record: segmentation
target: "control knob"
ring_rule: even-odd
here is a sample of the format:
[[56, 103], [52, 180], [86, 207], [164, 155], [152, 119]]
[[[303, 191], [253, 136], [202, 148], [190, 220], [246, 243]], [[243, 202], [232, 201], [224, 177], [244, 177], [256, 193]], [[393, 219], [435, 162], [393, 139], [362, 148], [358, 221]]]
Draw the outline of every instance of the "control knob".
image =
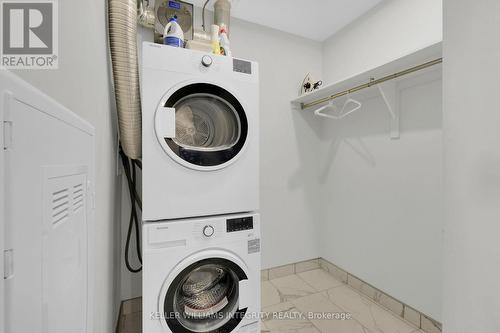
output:
[[204, 236], [209, 237], [213, 236], [213, 235], [215, 231], [214, 227], [210, 225], [208, 225], [203, 228], [203, 232]]
[[212, 65], [213, 61], [212, 57], [208, 56], [209, 55], [205, 55], [202, 57], [202, 61], [201, 61], [203, 66], [206, 67], [210, 67]]

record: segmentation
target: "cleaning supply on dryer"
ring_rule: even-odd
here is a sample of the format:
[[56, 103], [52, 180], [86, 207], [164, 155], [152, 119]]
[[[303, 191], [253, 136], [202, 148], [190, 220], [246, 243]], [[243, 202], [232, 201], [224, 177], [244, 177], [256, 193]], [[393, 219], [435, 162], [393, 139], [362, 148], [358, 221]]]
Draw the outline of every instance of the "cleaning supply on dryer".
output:
[[219, 34], [221, 54], [227, 56], [231, 57], [232, 55], [230, 48], [230, 42], [227, 33], [228, 33], [227, 28], [225, 24], [221, 24]]
[[175, 47], [184, 47], [184, 34], [182, 29], [177, 22], [177, 18], [178, 17], [174, 16], [169, 19], [169, 23], [165, 27], [163, 38], [163, 44]]
[[219, 26], [217, 25], [212, 25], [211, 28], [211, 35], [212, 51], [214, 54], [219, 55], [221, 54], [220, 44], [219, 37]]

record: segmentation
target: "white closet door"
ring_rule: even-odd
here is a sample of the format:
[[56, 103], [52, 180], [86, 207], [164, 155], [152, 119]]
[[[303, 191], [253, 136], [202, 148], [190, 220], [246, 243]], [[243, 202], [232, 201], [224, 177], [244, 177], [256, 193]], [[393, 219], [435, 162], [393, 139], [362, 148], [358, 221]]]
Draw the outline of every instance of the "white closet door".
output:
[[0, 89], [4, 122], [3, 158], [4, 204], [2, 224], [4, 228], [3, 249], [5, 259], [4, 276], [4, 320], [6, 333], [29, 332], [54, 333], [86, 333], [90, 331], [88, 320], [90, 259], [88, 246], [93, 216], [92, 192], [93, 165], [93, 129], [73, 114], [42, 94], [10, 74], [0, 73]]
[[0, 326], [0, 333], [5, 333], [5, 301], [4, 280], [5, 272], [4, 263], [5, 249], [5, 205], [4, 207], [5, 200], [5, 196], [4, 157], [5, 138], [4, 133], [4, 107], [3, 98], [0, 94], [0, 165], [0, 257]]

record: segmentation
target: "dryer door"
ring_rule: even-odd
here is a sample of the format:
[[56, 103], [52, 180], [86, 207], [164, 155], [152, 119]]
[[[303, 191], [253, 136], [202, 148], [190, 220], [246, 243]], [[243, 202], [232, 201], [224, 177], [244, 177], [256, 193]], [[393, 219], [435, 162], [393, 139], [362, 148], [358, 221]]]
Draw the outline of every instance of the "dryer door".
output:
[[196, 262], [183, 269], [173, 280], [168, 288], [163, 302], [163, 306], [166, 324], [172, 332], [181, 333], [187, 333], [232, 332], [244, 318], [248, 308], [240, 308], [240, 281], [248, 279], [247, 275], [239, 265], [227, 259], [219, 258], [208, 258]]
[[[182, 165], [197, 170], [209, 171], [226, 167], [237, 159], [243, 150], [247, 141], [248, 129], [248, 123], [245, 111], [236, 97], [225, 89], [213, 84], [203, 83], [198, 83], [185, 86], [177, 90], [162, 102], [156, 114], [156, 134], [160, 143], [169, 156]], [[175, 109], [175, 134], [167, 137], [164, 131], [158, 131], [159, 128], [168, 128], [170, 124], [161, 123], [173, 120], [161, 116], [165, 108], [169, 110]]]

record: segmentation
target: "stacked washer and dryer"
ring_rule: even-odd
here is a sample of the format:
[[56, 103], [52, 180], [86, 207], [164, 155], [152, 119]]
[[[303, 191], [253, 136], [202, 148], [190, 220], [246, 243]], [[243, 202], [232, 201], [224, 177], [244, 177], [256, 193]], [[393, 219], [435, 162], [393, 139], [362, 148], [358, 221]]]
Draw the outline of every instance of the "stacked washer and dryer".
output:
[[260, 332], [260, 224], [258, 212], [259, 206], [259, 86], [258, 63], [151, 43], [144, 43], [142, 58], [143, 180], [143, 333], [157, 333]]

